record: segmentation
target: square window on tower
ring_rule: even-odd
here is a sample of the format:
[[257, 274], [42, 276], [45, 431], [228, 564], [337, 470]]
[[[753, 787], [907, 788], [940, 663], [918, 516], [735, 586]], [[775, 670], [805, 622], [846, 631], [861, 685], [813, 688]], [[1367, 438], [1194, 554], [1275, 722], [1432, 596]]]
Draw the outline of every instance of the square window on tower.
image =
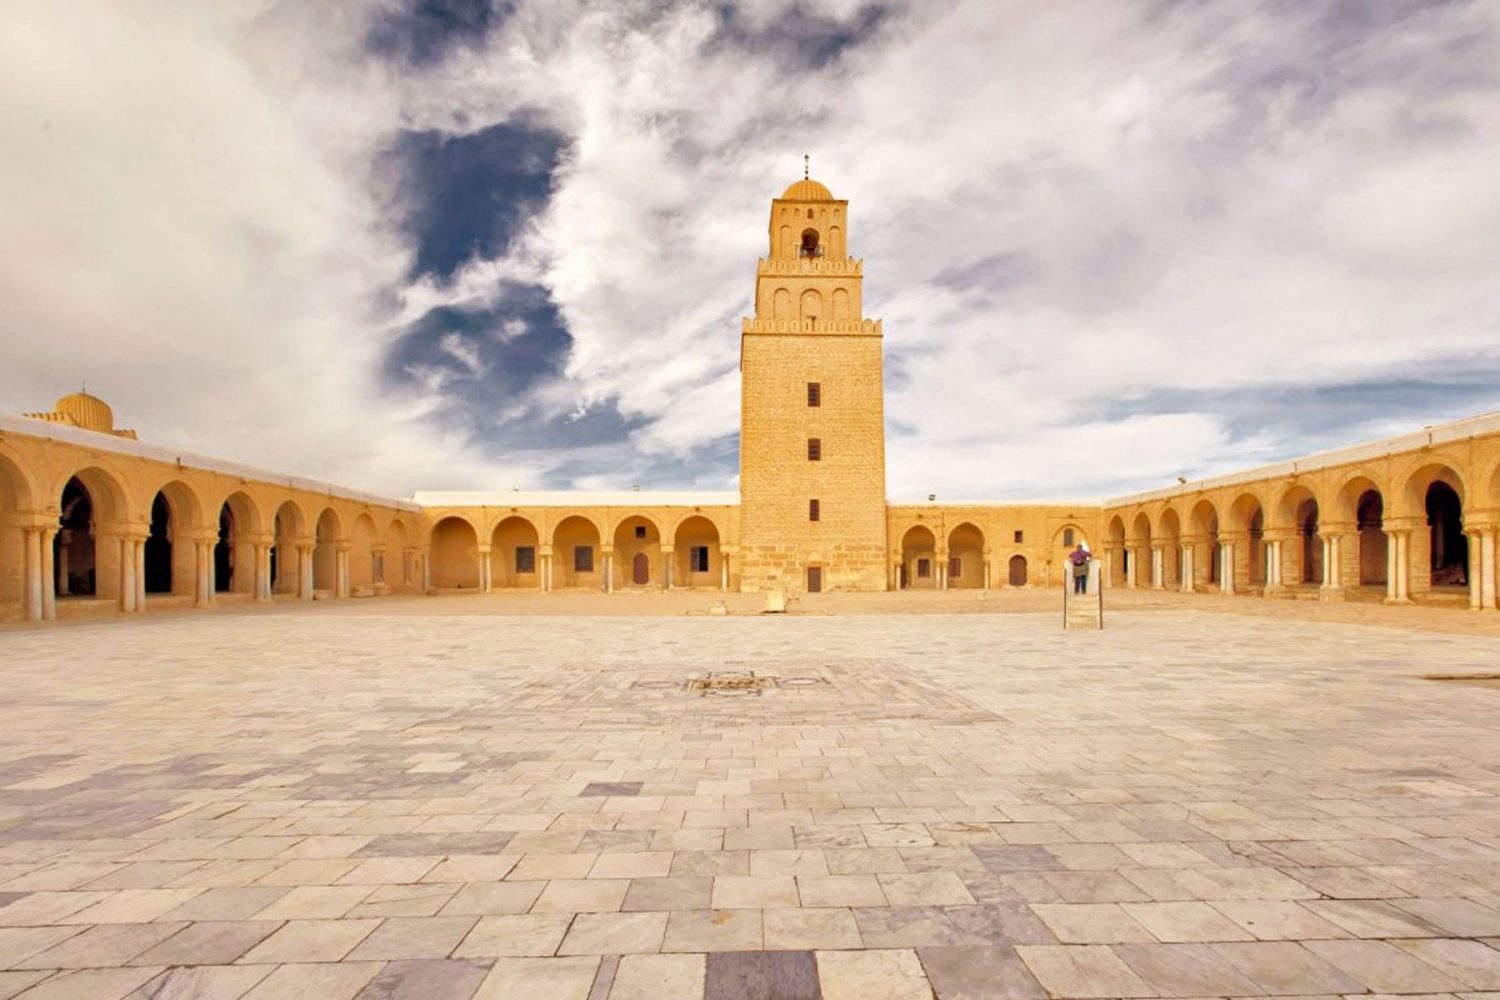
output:
[[816, 382], [809, 382], [807, 385], [807, 404], [810, 408], [815, 407], [820, 407], [821, 403], [821, 390], [820, 383]]
[[807, 457], [809, 461], [821, 461], [821, 440], [818, 438], [809, 438], [807, 444]]
[[814, 522], [820, 521], [820, 503], [818, 499], [809, 499], [809, 521]]
[[1024, 533], [1021, 529], [1014, 531], [1014, 543], [1018, 544], [1023, 543], [1024, 537]]

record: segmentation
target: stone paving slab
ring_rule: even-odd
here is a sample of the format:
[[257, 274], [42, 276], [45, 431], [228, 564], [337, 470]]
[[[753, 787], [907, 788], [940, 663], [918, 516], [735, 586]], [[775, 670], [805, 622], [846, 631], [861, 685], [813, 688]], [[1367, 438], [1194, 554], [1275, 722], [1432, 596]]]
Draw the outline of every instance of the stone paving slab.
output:
[[[0, 997], [444, 998], [981, 1000], [1000, 997], [1500, 996], [1500, 690], [1419, 680], [1419, 674], [1493, 671], [1498, 638], [1171, 609], [1113, 615], [1106, 632], [1062, 634], [1053, 615], [908, 615], [720, 619], [331, 613], [182, 617], [0, 633], [5, 725], [0, 731]], [[703, 688], [693, 680], [753, 672], [766, 684]]]

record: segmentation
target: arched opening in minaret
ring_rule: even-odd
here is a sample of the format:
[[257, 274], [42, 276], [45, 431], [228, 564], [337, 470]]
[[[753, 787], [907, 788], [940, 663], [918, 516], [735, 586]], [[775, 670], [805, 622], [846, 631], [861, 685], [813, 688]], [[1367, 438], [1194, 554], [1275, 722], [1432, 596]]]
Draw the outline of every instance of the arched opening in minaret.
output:
[[810, 258], [821, 257], [823, 252], [818, 231], [809, 227], [802, 232], [799, 253], [799, 257]]

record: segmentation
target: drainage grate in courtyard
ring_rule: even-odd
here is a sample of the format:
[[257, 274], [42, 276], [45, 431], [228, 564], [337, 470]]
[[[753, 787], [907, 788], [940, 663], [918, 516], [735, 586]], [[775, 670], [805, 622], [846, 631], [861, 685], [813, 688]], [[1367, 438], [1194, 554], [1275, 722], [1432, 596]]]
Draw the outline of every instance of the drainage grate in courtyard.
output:
[[1423, 675], [1424, 680], [1462, 683], [1475, 686], [1500, 688], [1500, 673], [1485, 673], [1481, 674], [1435, 674]]

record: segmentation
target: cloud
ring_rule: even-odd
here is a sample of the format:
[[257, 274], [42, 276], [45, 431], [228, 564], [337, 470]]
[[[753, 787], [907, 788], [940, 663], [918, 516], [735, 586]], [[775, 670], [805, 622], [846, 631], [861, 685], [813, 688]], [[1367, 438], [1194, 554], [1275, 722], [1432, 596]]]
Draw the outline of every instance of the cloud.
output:
[[850, 203], [850, 248], [865, 259], [865, 313], [885, 318], [892, 498], [1084, 497], [1153, 486], [1492, 407], [1500, 361], [1500, 314], [1491, 273], [1500, 254], [1499, 11], [1492, 3], [1203, 2], [866, 4], [852, 0], [757, 0], [753, 2], [243, 3], [229, 5], [99, 5], [90, 17], [38, 3], [7, 9], [0, 38], [0, 118], [8, 127], [0, 272], [6, 408], [31, 409], [87, 377], [146, 438], [396, 493], [435, 487], [733, 485], [738, 414], [738, 318], [747, 312], [769, 204], [812, 153], [814, 174]]

